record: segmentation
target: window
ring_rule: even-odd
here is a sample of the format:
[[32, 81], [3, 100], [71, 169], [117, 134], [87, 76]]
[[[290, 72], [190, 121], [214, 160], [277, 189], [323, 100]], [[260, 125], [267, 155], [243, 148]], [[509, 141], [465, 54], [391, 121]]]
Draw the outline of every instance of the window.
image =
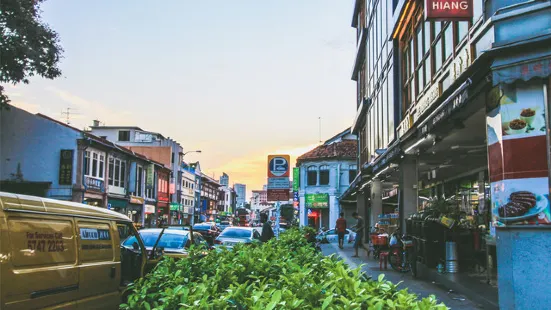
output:
[[112, 186], [124, 188], [125, 186], [125, 175], [126, 171], [125, 167], [126, 163], [122, 160], [117, 158], [110, 158], [109, 161], [109, 179], [108, 183]]
[[85, 151], [84, 170], [86, 176], [92, 177], [104, 180], [105, 159], [105, 155], [99, 153], [95, 151]]
[[136, 196], [141, 197], [143, 196], [143, 184], [142, 186], [143, 180], [143, 168], [142, 166], [138, 166], [136, 170], [137, 171], [136, 180]]
[[175, 158], [175, 154], [173, 153], [171, 153], [171, 163], [174, 163]]
[[451, 22], [447, 27], [444, 32], [444, 45], [445, 59], [447, 59], [453, 55], [454, 48], [453, 31], [453, 26]]
[[349, 177], [348, 175], [349, 184], [351, 184], [354, 180], [356, 178], [357, 172], [357, 165], [350, 165], [349, 168]]
[[118, 141], [130, 141], [130, 131], [126, 130], [122, 130], [118, 132]]
[[313, 186], [317, 185], [317, 168], [314, 166], [309, 166], [307, 169], [307, 185], [309, 186]]
[[319, 169], [319, 180], [320, 178], [319, 184], [322, 185], [329, 185], [330, 180], [329, 175], [329, 166], [327, 165], [321, 165]]
[[460, 42], [467, 37], [469, 30], [469, 22], [465, 21], [463, 22], [458, 22], [457, 25], [457, 32], [458, 42]]

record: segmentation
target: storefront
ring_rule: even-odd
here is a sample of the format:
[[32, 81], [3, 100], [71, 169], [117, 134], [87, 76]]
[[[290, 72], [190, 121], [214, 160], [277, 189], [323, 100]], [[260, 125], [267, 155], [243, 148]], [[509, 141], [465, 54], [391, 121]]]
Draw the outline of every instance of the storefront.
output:
[[330, 229], [332, 225], [329, 221], [329, 195], [325, 193], [319, 194], [305, 194], [305, 204], [307, 211], [308, 222], [308, 226], [313, 227], [317, 229], [323, 228]]
[[182, 214], [183, 208], [181, 204], [175, 203], [170, 203], [170, 218], [169, 223], [173, 225], [181, 225], [182, 223]]
[[156, 227], [157, 225], [156, 210], [155, 205], [149, 204], [145, 204], [144, 212], [145, 216], [145, 227], [150, 228]]
[[108, 209], [112, 210], [119, 213], [126, 215], [128, 215], [127, 210], [128, 203], [128, 199], [118, 198], [108, 197]]
[[129, 202], [127, 208], [127, 216], [134, 222], [137, 227], [143, 227], [144, 214], [144, 198], [134, 196], [130, 196]]

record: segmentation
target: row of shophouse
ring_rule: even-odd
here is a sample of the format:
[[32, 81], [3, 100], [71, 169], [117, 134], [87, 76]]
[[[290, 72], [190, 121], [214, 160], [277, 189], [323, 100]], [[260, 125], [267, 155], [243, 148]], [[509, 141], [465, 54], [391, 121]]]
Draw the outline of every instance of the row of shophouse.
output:
[[[357, 162], [358, 172], [345, 192], [337, 197], [341, 204], [353, 204], [369, 225], [391, 232], [397, 229], [416, 236], [422, 247], [423, 265], [433, 268], [446, 258], [446, 242], [455, 242], [458, 246], [460, 270], [466, 271], [476, 257], [486, 257], [487, 281], [499, 289], [499, 307], [505, 309], [545, 309], [551, 302], [548, 292], [550, 288], [549, 256], [546, 251], [531, 251], [551, 247], [551, 216], [549, 204], [550, 178], [549, 94], [551, 67], [551, 1], [499, 0], [447, 1], [427, 0], [355, 0], [352, 25], [356, 30], [357, 48], [351, 77], [357, 84], [356, 118], [352, 122], [351, 133], [358, 135]], [[436, 205], [443, 202], [447, 210], [434, 211]], [[439, 222], [435, 227], [428, 225], [428, 220]], [[308, 167], [301, 177], [308, 178]], [[368, 230], [364, 240], [369, 240]]]
[[138, 127], [120, 126], [102, 126], [96, 121], [86, 132], [41, 114], [33, 114], [13, 106], [8, 106], [0, 112], [0, 190], [3, 191], [77, 202], [113, 210], [126, 215], [134, 221], [137, 226], [154, 227], [161, 223], [177, 225], [216, 219], [219, 214], [232, 213], [235, 208], [236, 195], [234, 190], [221, 184], [201, 171], [199, 162], [187, 163], [182, 159], [186, 153], [179, 143], [158, 133], [145, 131]]

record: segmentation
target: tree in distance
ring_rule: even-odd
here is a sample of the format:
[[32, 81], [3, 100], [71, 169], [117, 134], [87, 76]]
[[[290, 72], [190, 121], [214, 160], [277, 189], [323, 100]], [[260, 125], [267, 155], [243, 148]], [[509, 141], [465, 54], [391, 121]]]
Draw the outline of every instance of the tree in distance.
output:
[[[0, 84], [16, 84], [21, 83], [28, 84], [30, 77], [37, 75], [49, 79], [60, 77], [61, 72], [58, 66], [63, 50], [59, 43], [59, 35], [47, 25], [41, 18], [40, 4], [45, 0], [0, 0]], [[4, 86], [0, 85], [0, 109], [8, 103], [9, 99], [5, 92]]]

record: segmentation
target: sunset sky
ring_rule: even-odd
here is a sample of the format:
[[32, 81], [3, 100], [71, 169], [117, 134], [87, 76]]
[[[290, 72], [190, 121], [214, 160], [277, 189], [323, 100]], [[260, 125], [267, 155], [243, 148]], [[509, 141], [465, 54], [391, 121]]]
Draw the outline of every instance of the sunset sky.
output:
[[47, 0], [43, 5], [43, 19], [58, 32], [65, 52], [61, 65], [63, 76], [53, 81], [33, 77], [29, 85], [7, 86], [13, 105], [35, 113], [39, 112], [64, 121], [61, 111], [71, 108], [71, 124], [79, 128], [91, 125], [96, 118], [106, 125], [132, 125], [170, 137], [180, 142], [185, 151], [199, 149], [203, 153], [186, 155], [185, 161], [200, 161], [203, 171], [218, 178], [225, 171], [230, 177], [230, 183], [247, 183], [247, 190], [260, 189], [266, 182], [266, 159], [268, 154], [291, 154], [293, 163], [297, 156], [316, 146], [319, 140], [318, 116], [322, 118], [322, 141], [351, 126], [355, 112], [355, 84], [350, 78], [355, 52], [355, 30], [351, 26], [353, 0], [294, 0], [260, 1], [256, 0], [212, 1], [170, 0], [163, 1], [121, 0], [97, 0], [93, 1]]

